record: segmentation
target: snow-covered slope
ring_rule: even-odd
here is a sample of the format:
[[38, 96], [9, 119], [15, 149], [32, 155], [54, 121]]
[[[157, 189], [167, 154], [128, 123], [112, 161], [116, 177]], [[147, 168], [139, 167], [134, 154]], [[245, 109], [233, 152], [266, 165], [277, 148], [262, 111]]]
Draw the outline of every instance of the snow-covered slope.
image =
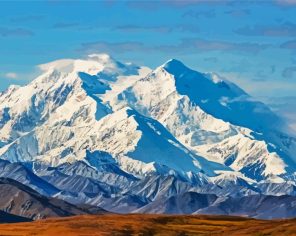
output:
[[194, 153], [215, 162], [221, 163], [236, 171], [240, 171], [249, 177], [258, 180], [265, 179], [275, 175], [290, 178], [295, 171], [295, 156], [290, 156], [286, 153], [292, 154], [295, 149], [295, 140], [291, 142], [289, 147], [283, 145], [280, 135], [274, 136], [274, 132], [280, 132], [284, 127], [279, 117], [274, 114], [263, 104], [252, 100], [248, 95], [235, 85], [218, 77], [214, 74], [204, 74], [190, 70], [177, 60], [171, 60], [166, 63], [136, 82], [117, 96], [117, 100], [111, 98], [115, 92], [111, 90], [106, 92], [102, 99], [110, 103], [115, 110], [123, 106], [129, 106], [141, 113], [158, 121], [172, 133], [176, 139]]
[[[24, 162], [34, 173], [60, 190], [55, 196], [75, 202], [80, 201], [104, 206], [115, 200], [112, 210], [120, 203], [133, 200], [133, 209], [161, 197], [170, 197], [190, 191], [208, 194], [239, 196], [263, 193], [278, 195], [285, 194], [295, 195], [296, 165], [296, 139], [286, 134], [284, 123], [262, 103], [257, 102], [237, 86], [213, 73], [202, 73], [191, 70], [178, 60], [171, 60], [154, 70], [129, 63], [121, 63], [105, 54], [96, 54], [80, 60], [64, 59], [41, 65], [42, 74], [27, 85], [22, 87], [12, 86], [0, 95], [0, 158], [12, 162]], [[119, 209], [125, 211], [128, 207]]]
[[[17, 89], [13, 92], [5, 92], [1, 97], [3, 103], [1, 104], [8, 112], [10, 118], [5, 121], [1, 130], [2, 143], [8, 143], [0, 149], [1, 158], [13, 161], [32, 161], [36, 160], [47, 162], [53, 165], [86, 159], [86, 151], [103, 151], [110, 154], [109, 161], [116, 161], [120, 163], [121, 168], [129, 172], [139, 175], [154, 171], [166, 172], [175, 171], [185, 175], [190, 172], [196, 173], [202, 170], [210, 175], [215, 175], [214, 170], [230, 169], [220, 164], [211, 162], [191, 152], [177, 140], [157, 121], [142, 115], [132, 108], [126, 106], [114, 111], [107, 102], [102, 102], [100, 96], [110, 89], [111, 84], [116, 83], [117, 75], [121, 75], [128, 81], [130, 72], [137, 73], [139, 78], [143, 77], [142, 73], [148, 69], [117, 63], [105, 55], [92, 57], [85, 61], [65, 60], [53, 62], [40, 67], [46, 72], [28, 85]], [[132, 74], [131, 81], [135, 80], [136, 75]], [[118, 88], [115, 92], [121, 92]]]

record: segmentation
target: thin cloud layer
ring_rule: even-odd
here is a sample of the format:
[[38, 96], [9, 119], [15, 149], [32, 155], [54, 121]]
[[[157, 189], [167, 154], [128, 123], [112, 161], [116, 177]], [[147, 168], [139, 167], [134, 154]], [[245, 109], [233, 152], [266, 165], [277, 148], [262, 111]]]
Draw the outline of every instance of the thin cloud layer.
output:
[[279, 47], [287, 49], [296, 50], [296, 40], [291, 40], [289, 41], [288, 41], [280, 45], [282, 46]]
[[239, 43], [226, 41], [212, 40], [198, 39], [192, 38], [194, 39], [183, 39], [181, 43], [177, 45], [167, 46], [159, 46], [158, 49], [161, 50], [168, 52], [168, 51], [187, 52], [192, 52], [192, 50], [196, 52], [207, 51], [211, 51], [234, 52], [241, 52], [255, 54], [269, 47], [269, 45], [265, 44], [251, 43], [245, 42]]
[[5, 74], [5, 77], [9, 79], [17, 79], [18, 77], [17, 73], [13, 72], [9, 72]]
[[281, 37], [285, 36], [292, 37], [296, 36], [296, 24], [288, 22], [287, 22], [280, 25], [263, 25], [247, 26], [234, 30], [235, 33], [246, 36], [264, 36], [277, 37]]
[[102, 51], [112, 53], [121, 53], [133, 51], [159, 51], [171, 54], [171, 53], [186, 54], [195, 52], [216, 51], [229, 52], [227, 53], [237, 52], [241, 52], [249, 54], [256, 54], [270, 46], [266, 44], [250, 43], [245, 42], [241, 43], [237, 43], [225, 41], [214, 41], [195, 38], [191, 38], [187, 39], [183, 39], [179, 44], [171, 45], [163, 45], [153, 46], [149, 45], [139, 42], [122, 42], [112, 43], [104, 41], [100, 41], [85, 43], [82, 44], [80, 50], [88, 52], [95, 51]]
[[296, 109], [295, 111], [296, 103], [296, 96], [287, 96], [283, 97], [274, 97], [276, 98], [268, 97], [262, 98], [263, 102], [264, 102], [270, 106], [270, 108], [279, 114], [286, 120], [290, 127], [291, 128], [296, 132]]
[[205, 17], [203, 18], [214, 18], [216, 17], [216, 13], [215, 10], [211, 9], [213, 10], [204, 11], [200, 11], [192, 10], [188, 11], [183, 14], [183, 17], [190, 17], [198, 19]]
[[39, 15], [28, 15], [24, 16], [21, 16], [13, 17], [9, 20], [14, 23], [19, 23], [34, 22], [39, 21], [45, 18], [45, 16]]
[[144, 0], [140, 1], [126, 1], [126, 5], [131, 8], [134, 8], [144, 10], [155, 10], [161, 8], [186, 8], [202, 6], [231, 6], [244, 3], [248, 5], [251, 4], [253, 5], [262, 4], [261, 2], [247, 1], [243, 2], [239, 2], [235, 0], [215, 0], [211, 1], [207, 0], [171, 0], [155, 1]]
[[247, 9], [231, 9], [233, 10], [225, 11], [225, 14], [230, 15], [233, 17], [245, 17], [250, 15], [251, 14], [251, 10]]
[[136, 51], [151, 50], [146, 46], [142, 43], [138, 42], [124, 42], [112, 43], [104, 41], [97, 41], [95, 42], [83, 43], [78, 51], [82, 51], [87, 53], [99, 51], [99, 52], [103, 52], [113, 54], [129, 52]]
[[198, 26], [194, 25], [191, 25], [187, 24], [188, 25], [183, 24], [184, 25], [166, 26], [150, 26], [130, 25], [122, 25], [114, 27], [113, 29], [116, 30], [124, 32], [153, 32], [162, 33], [181, 32], [191, 32], [195, 33], [199, 32], [199, 30]]
[[216, 63], [218, 62], [218, 58], [216, 57], [207, 57], [203, 59], [205, 62]]
[[23, 28], [12, 28], [0, 27], [0, 36], [3, 37], [23, 37], [32, 36], [35, 34], [31, 31]]
[[296, 1], [294, 0], [274, 0], [275, 3], [282, 6], [287, 6], [288, 7], [295, 6], [296, 5]]
[[296, 66], [293, 66], [285, 68], [282, 72], [282, 76], [285, 78], [291, 79], [292, 78], [296, 78]]
[[79, 26], [79, 23], [75, 22], [59, 22], [55, 24], [54, 23], [53, 28], [60, 29], [75, 28]]

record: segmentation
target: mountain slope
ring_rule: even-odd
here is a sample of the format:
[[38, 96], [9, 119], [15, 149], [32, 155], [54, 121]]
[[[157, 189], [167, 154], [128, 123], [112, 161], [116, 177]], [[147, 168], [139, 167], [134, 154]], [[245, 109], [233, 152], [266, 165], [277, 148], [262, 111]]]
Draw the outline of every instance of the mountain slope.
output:
[[[0, 210], [4, 211], [11, 214], [16, 215], [30, 219], [35, 219], [33, 220], [44, 218], [62, 216], [69, 216], [81, 214], [89, 214], [93, 212], [87, 210], [87, 208], [82, 208], [73, 205], [61, 200], [52, 198], [48, 198], [39, 194], [30, 188], [16, 181], [10, 179], [4, 178], [0, 178]], [[100, 208], [97, 208], [97, 213], [104, 213], [107, 212]]]
[[295, 217], [296, 213], [295, 207], [296, 201], [296, 197], [287, 195], [279, 196], [252, 195], [240, 197], [218, 197], [213, 194], [201, 194], [194, 192], [187, 192], [166, 198], [160, 198], [138, 209], [133, 212], [139, 213], [162, 214], [204, 214], [227, 215], [243, 216], [261, 219], [270, 219], [291, 218]]
[[275, 196], [253, 195], [237, 198], [228, 198], [224, 200], [218, 201], [211, 206], [199, 210], [194, 213], [197, 214], [202, 214], [204, 213], [209, 214], [228, 215], [232, 215], [245, 216], [262, 219], [270, 219], [291, 218], [295, 217], [296, 213], [295, 205], [296, 203], [296, 196], [289, 196], [285, 195], [281, 196]]
[[26, 222], [30, 222], [31, 220], [27, 218], [11, 214], [8, 213], [3, 211], [0, 211], [0, 224], [7, 223], [13, 223]]
[[[288, 179], [294, 178], [291, 174], [295, 173], [295, 157], [284, 154], [282, 150], [287, 150], [287, 153], [293, 153], [296, 144], [293, 140], [289, 150], [270, 134], [280, 127], [281, 119], [271, 112], [264, 104], [252, 101], [248, 95], [232, 83], [223, 80], [214, 75], [203, 74], [191, 70], [178, 61], [171, 60], [136, 82], [130, 87], [118, 95], [118, 100], [111, 104], [113, 108], [121, 107], [125, 103], [143, 114], [157, 120], [165, 127], [185, 146], [196, 154], [205, 157], [209, 160], [225, 164], [235, 170], [240, 171], [252, 179], [261, 180], [274, 175], [283, 176]], [[106, 102], [110, 97], [111, 89], [103, 96]], [[226, 100], [234, 100], [230, 102]]]
[[167, 199], [158, 199], [147, 205], [135, 211], [141, 213], [164, 214], [192, 214], [200, 209], [205, 208], [211, 205], [217, 198], [217, 196], [212, 194], [201, 194], [193, 192], [187, 192], [180, 195], [176, 195], [171, 197]]
[[43, 180], [33, 173], [21, 163], [11, 163], [7, 161], [3, 160], [0, 160], [0, 177], [13, 179], [26, 185], [29, 186], [38, 192], [44, 195], [49, 196], [50, 196], [59, 192], [60, 190], [54, 186]]

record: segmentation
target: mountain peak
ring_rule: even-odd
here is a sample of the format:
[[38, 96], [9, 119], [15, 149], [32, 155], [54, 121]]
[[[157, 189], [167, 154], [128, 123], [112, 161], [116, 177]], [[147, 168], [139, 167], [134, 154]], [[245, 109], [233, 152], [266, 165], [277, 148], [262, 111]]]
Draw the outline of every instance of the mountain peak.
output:
[[169, 65], [172, 66], [180, 64], [184, 66], [184, 65], [180, 60], [173, 58], [169, 59], [165, 64], [165, 65]]
[[165, 70], [171, 74], [173, 74], [177, 76], [183, 73], [185, 72], [183, 71], [187, 71], [190, 70], [189, 68], [185, 66], [182, 62], [176, 59], [171, 59], [169, 60], [162, 66]]

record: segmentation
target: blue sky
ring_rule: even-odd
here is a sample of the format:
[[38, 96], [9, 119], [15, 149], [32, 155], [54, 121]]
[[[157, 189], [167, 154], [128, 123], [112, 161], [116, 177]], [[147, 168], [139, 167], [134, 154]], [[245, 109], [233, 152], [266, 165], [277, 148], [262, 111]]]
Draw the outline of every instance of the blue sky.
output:
[[8, 87], [10, 83], [19, 84], [24, 84], [33, 79], [38, 72], [35, 66], [52, 60], [63, 58], [79, 58], [91, 53], [106, 52], [119, 60], [155, 67], [172, 58], [180, 59], [187, 65], [199, 71], [214, 71], [236, 83], [252, 95], [268, 103], [276, 110], [282, 113], [296, 127], [296, 0], [266, 1], [238, 1], [226, 0], [205, 2], [200, 0], [142, 1], [88, 1], [78, 2], [52, 0], [50, 1], [0, 1], [0, 91]]

